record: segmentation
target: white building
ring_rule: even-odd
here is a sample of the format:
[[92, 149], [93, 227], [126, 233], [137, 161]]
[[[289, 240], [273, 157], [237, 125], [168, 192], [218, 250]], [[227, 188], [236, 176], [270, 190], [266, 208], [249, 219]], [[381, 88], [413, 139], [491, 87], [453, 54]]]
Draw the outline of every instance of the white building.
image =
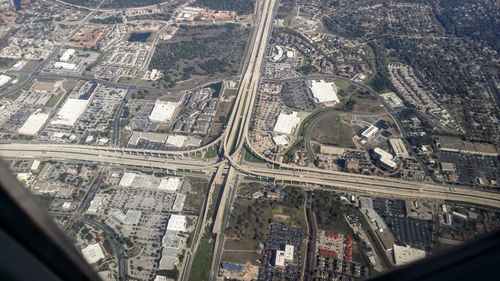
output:
[[134, 178], [135, 180], [136, 175], [135, 173], [127, 172], [125, 172], [122, 177], [119, 183], [119, 186], [128, 187], [129, 187], [132, 185]]
[[9, 76], [2, 74], [0, 74], [0, 87], [4, 86], [5, 85], [13, 79]]
[[340, 101], [337, 95], [338, 90], [336, 86], [333, 82], [328, 83], [323, 80], [318, 81], [314, 80], [311, 83], [311, 90], [314, 98], [317, 103], [334, 104], [336, 104], [340, 102]]
[[91, 200], [89, 208], [87, 209], [87, 213], [92, 214], [96, 214], [99, 209], [100, 208], [102, 204], [103, 196], [101, 195], [95, 195], [95, 197]]
[[40, 168], [41, 161], [39, 160], [34, 160], [30, 169], [31, 171], [35, 171], [38, 170], [39, 166]]
[[281, 112], [279, 116], [273, 129], [274, 133], [291, 134], [298, 125], [300, 122], [300, 117], [297, 116], [298, 112], [293, 112], [289, 114], [282, 112]]
[[170, 146], [179, 147], [183, 147], [188, 138], [187, 136], [181, 135], [169, 135], [166, 141], [165, 145]]
[[377, 147], [377, 148], [374, 149], [374, 151], [379, 157], [380, 162], [385, 165], [389, 167], [390, 169], [394, 169], [397, 167], [397, 163], [392, 160], [394, 159], [393, 155]]
[[81, 250], [82, 254], [89, 264], [93, 264], [99, 261], [100, 260], [105, 258], [104, 254], [101, 247], [99, 243], [94, 243], [96, 244], [90, 244], [86, 247]]
[[150, 121], [161, 122], [166, 122], [170, 121], [173, 117], [179, 104], [179, 103], [170, 102], [157, 100], [153, 109], [149, 117]]
[[40, 130], [48, 119], [49, 118], [49, 114], [41, 112], [41, 110], [38, 110], [31, 114], [25, 122], [18, 130], [18, 134], [28, 136], [35, 136]]
[[404, 158], [409, 158], [410, 156], [406, 147], [404, 143], [401, 138], [397, 138], [395, 139], [391, 139], [389, 140], [390, 144], [396, 155], [396, 156]]
[[424, 258], [426, 255], [425, 251], [413, 248], [409, 246], [402, 246], [394, 245], [393, 248], [394, 253], [394, 257], [396, 265], [401, 265], [409, 263], [416, 260]]
[[279, 136], [275, 136], [272, 138], [274, 143], [277, 145], [287, 145], [288, 143], [287, 137], [284, 135], [277, 135]]
[[88, 100], [76, 99], [68, 99], [60, 109], [56, 115], [50, 123], [53, 125], [73, 126], [81, 115], [85, 110], [89, 102]]
[[170, 191], [177, 191], [179, 188], [181, 184], [181, 178], [179, 177], [169, 177], [165, 179], [163, 179], [161, 180], [159, 185], [158, 188], [159, 190]]
[[370, 125], [366, 130], [362, 132], [362, 136], [366, 138], [367, 139], [371, 139], [379, 130], [379, 128], [373, 125]]
[[283, 47], [281, 47], [277, 45], [275, 47], [277, 51], [277, 53], [272, 59], [273, 62], [277, 62], [283, 58], [284, 52], [282, 48]]
[[64, 62], [68, 62], [73, 55], [75, 54], [76, 50], [74, 49], [67, 49], [61, 56], [59, 60], [59, 61]]
[[388, 92], [380, 95], [384, 100], [387, 104], [393, 108], [398, 108], [404, 106], [404, 104], [402, 100], [393, 92]]
[[285, 266], [285, 251], [277, 250], [276, 252], [275, 261], [274, 263], [275, 267], [280, 268], [284, 268]]
[[285, 261], [288, 262], [293, 262], [294, 260], [294, 246], [292, 245], [287, 245], [289, 244], [285, 245]]
[[154, 280], [155, 281], [168, 281], [167, 277], [159, 275], [157, 275]]
[[171, 215], [171, 216], [168, 222], [167, 229], [168, 230], [174, 231], [178, 231], [185, 232], [186, 230], [186, 225], [187, 223], [186, 216], [180, 215]]
[[72, 63], [62, 62], [60, 62], [59, 61], [54, 63], [54, 68], [58, 68], [66, 70], [70, 70], [71, 71], [76, 69], [76, 64]]

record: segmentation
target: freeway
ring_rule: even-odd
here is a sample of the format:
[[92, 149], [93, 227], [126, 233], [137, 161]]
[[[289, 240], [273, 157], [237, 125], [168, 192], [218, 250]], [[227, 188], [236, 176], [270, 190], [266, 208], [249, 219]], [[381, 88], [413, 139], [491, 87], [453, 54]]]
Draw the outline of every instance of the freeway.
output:
[[[336, 188], [367, 193], [391, 195], [397, 197], [426, 198], [467, 202], [494, 207], [500, 207], [500, 194], [472, 189], [459, 186], [446, 186], [422, 182], [412, 182], [399, 179], [320, 170], [306, 167], [294, 167], [294, 169], [270, 169], [266, 167], [248, 166], [232, 162], [231, 168], [246, 175], [263, 178], [280, 182], [334, 187]], [[66, 159], [114, 165], [155, 168], [170, 170], [182, 169], [209, 172], [225, 162], [196, 158], [179, 158], [175, 159], [139, 154], [127, 154], [102, 150], [96, 150], [88, 149], [83, 146], [76, 147], [32, 145], [28, 144], [16, 149], [9, 146], [0, 145], [0, 155], [4, 157]], [[227, 174], [235, 175], [234, 170]], [[227, 190], [226, 199], [231, 191]]]
[[[466, 188], [458, 186], [453, 187], [422, 182], [410, 182], [394, 178], [380, 177], [323, 170], [312, 167], [300, 167], [268, 160], [272, 167], [249, 166], [242, 163], [242, 148], [246, 145], [259, 157], [267, 159], [256, 151], [248, 140], [248, 133], [264, 62], [274, 16], [277, 6], [277, 0], [258, 0], [256, 4], [256, 23], [248, 46], [237, 95], [224, 133], [212, 143], [200, 148], [184, 151], [163, 151], [114, 147], [91, 146], [68, 144], [26, 143], [0, 143], [0, 156], [7, 157], [61, 159], [83, 161], [113, 165], [167, 169], [175, 171], [179, 169], [208, 172], [212, 172], [223, 165], [229, 164], [219, 206], [213, 206], [218, 210], [214, 225], [214, 232], [217, 233], [212, 273], [215, 278], [224, 245], [224, 229], [235, 193], [235, 181], [241, 174], [279, 183], [304, 185], [309, 189], [323, 189], [328, 190], [337, 189], [366, 194], [411, 198], [423, 198], [467, 202], [496, 208], [500, 207], [500, 194]], [[81, 78], [108, 85], [124, 88], [128, 90], [127, 97], [115, 116], [114, 143], [118, 144], [118, 122], [125, 103], [132, 91], [139, 88], [136, 83], [138, 75], [132, 84], [124, 85], [89, 77]], [[375, 91], [366, 85], [342, 77], [328, 76], [355, 84], [376, 96], [393, 117], [404, 138], [406, 134], [395, 113]], [[223, 159], [203, 159], [198, 157], [197, 153], [214, 146], [222, 142]], [[116, 246], [121, 276], [126, 276], [123, 250]], [[44, 65], [41, 63], [38, 70], [30, 74], [27, 80], [38, 76], [42, 77], [65, 78], [40, 72]], [[186, 261], [188, 271], [192, 262], [192, 256], [189, 252]], [[105, 231], [106, 225], [98, 225], [99, 222], [88, 222], [95, 224]], [[183, 273], [183, 280], [188, 278], [187, 273]], [[57, 48], [49, 59], [59, 52]], [[194, 251], [199, 239], [195, 239]]]
[[217, 167], [221, 163], [211, 159], [179, 157], [168, 158], [167, 155], [156, 155], [137, 153], [127, 153], [118, 150], [114, 151], [100, 150], [95, 150], [79, 146], [70, 147], [54, 145], [33, 145], [27, 144], [22, 146], [17, 145], [5, 147], [4, 145], [0, 145], [0, 156], [4, 157], [35, 158], [62, 159], [74, 160], [116, 165], [157, 168], [169, 170], [175, 170], [179, 169], [208, 171]]
[[[175, 159], [180, 158], [191, 158], [191, 155], [198, 155], [219, 143], [222, 137], [220, 137], [213, 142], [199, 148], [188, 150], [170, 150], [166, 151], [162, 150], [142, 149], [136, 148], [114, 147], [106, 146], [71, 144], [40, 142], [0, 142], [0, 150], [6, 151], [11, 150], [22, 150], [24, 151], [35, 150], [44, 151], [42, 150], [65, 151], [77, 151], [83, 153], [83, 152], [92, 154], [93, 153], [114, 153], [135, 155], [152, 156]], [[212, 159], [216, 161], [218, 160]]]

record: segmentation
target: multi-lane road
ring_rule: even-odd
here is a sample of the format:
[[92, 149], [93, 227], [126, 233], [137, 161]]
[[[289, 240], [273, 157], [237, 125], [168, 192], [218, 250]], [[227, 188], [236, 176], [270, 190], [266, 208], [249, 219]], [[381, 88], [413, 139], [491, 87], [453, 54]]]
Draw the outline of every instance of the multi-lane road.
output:
[[[32, 158], [59, 159], [100, 163], [107, 165], [114, 165], [164, 169], [173, 171], [180, 170], [201, 171], [211, 173], [222, 165], [228, 165], [219, 206], [214, 206], [218, 211], [214, 225], [218, 238], [215, 247], [214, 264], [218, 263], [223, 245], [224, 224], [232, 204], [233, 184], [238, 175], [245, 175], [276, 182], [305, 185], [309, 189], [338, 189], [365, 194], [412, 198], [423, 198], [467, 202], [496, 208], [500, 207], [500, 194], [457, 186], [448, 186], [427, 182], [411, 182], [393, 178], [362, 175], [323, 170], [312, 167], [302, 167], [270, 161], [268, 166], [249, 165], [242, 162], [242, 149], [245, 145], [258, 156], [265, 158], [253, 149], [248, 139], [249, 127], [259, 86], [268, 43], [272, 29], [274, 16], [277, 6], [277, 0], [258, 0], [256, 3], [255, 24], [242, 68], [242, 74], [238, 91], [225, 131], [217, 140], [203, 147], [185, 151], [161, 151], [142, 149], [121, 148], [115, 145], [106, 147], [66, 144], [26, 143], [0, 143], [0, 156], [12, 158]], [[200, 157], [203, 151], [220, 143], [222, 153], [218, 158], [206, 159]], [[376, 95], [393, 116], [404, 137], [404, 131], [395, 114], [374, 90], [363, 84], [357, 82], [358, 86]], [[136, 89], [135, 85], [117, 85], [116, 82], [92, 80], [96, 82], [129, 90]], [[50, 75], [39, 73], [44, 66], [43, 62], [37, 71], [30, 75], [24, 84], [38, 75]], [[119, 117], [117, 113], [114, 131], [119, 132]], [[123, 251], [116, 247], [118, 256], [124, 257]], [[100, 7], [96, 8], [83, 22], [87, 20]], [[59, 49], [55, 49], [51, 56], [57, 53]], [[106, 226], [97, 225], [104, 230]], [[119, 139], [116, 134], [114, 140]], [[127, 274], [121, 271], [120, 275]], [[192, 262], [191, 256], [188, 262]]]

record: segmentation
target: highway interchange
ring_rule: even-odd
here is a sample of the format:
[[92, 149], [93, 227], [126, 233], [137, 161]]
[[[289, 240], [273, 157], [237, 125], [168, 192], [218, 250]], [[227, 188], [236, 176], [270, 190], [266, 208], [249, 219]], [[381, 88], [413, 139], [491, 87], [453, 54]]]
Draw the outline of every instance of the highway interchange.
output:
[[[278, 183], [303, 185], [307, 189], [343, 190], [357, 193], [408, 198], [423, 198], [464, 202], [497, 208], [500, 207], [500, 194], [477, 190], [459, 186], [448, 186], [427, 182], [411, 182], [397, 179], [323, 170], [312, 167], [300, 167], [268, 160], [266, 165], [251, 165], [243, 162], [242, 152], [245, 147], [261, 158], [266, 159], [253, 148], [248, 137], [250, 124], [261, 78], [262, 69], [273, 24], [274, 14], [277, 7], [277, 0], [261, 0], [256, 2], [256, 21], [243, 66], [238, 92], [225, 130], [222, 135], [213, 142], [200, 148], [186, 151], [161, 151], [118, 147], [119, 118], [124, 104], [114, 117], [113, 146], [109, 147], [68, 144], [26, 143], [0, 143], [0, 156], [8, 158], [58, 159], [82, 161], [112, 165], [162, 169], [174, 172], [181, 170], [203, 172], [210, 175], [218, 169], [225, 172], [225, 176], [220, 205], [214, 209], [219, 209], [213, 231], [218, 233], [215, 249], [213, 266], [218, 265], [223, 246], [223, 231], [232, 203], [234, 183], [240, 175]], [[35, 77], [62, 78], [57, 75], [40, 73], [45, 64], [43, 62], [35, 71], [29, 74], [28, 78], [14, 89], [1, 95], [7, 95], [31, 82]], [[395, 114], [375, 91], [366, 85], [346, 79], [375, 95], [389, 111], [404, 137], [405, 132]], [[87, 79], [107, 85], [125, 88], [130, 92], [140, 88], [134, 83], [125, 85], [108, 81], [79, 77], [79, 79]], [[113, 243], [121, 267], [120, 274], [124, 276], [124, 255], [118, 243]], [[205, 151], [216, 147], [219, 151], [218, 158], [202, 158]], [[95, 221], [86, 221], [106, 231], [106, 227]], [[82, 25], [101, 7], [99, 6], [82, 21]], [[193, 259], [190, 255], [186, 266], [189, 268]], [[58, 47], [46, 62], [58, 53]], [[201, 235], [197, 235], [194, 244], [198, 243]], [[207, 219], [206, 214], [201, 224]], [[186, 274], [181, 276], [186, 280]], [[332, 77], [345, 80], [346, 78]]]

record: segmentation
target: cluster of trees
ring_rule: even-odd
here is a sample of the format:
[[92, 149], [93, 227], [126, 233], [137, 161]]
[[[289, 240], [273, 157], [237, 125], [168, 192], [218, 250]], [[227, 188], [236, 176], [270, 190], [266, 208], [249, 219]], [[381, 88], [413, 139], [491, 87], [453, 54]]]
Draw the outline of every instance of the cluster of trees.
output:
[[176, 35], [178, 40], [158, 44], [154, 55], [151, 62], [151, 68], [161, 69], [165, 73], [164, 78], [164, 86], [174, 86], [176, 81], [190, 79], [192, 75], [214, 75], [223, 73], [233, 75], [237, 73], [244, 50], [248, 33], [248, 29], [243, 29], [234, 24], [227, 24], [222, 26], [210, 26], [198, 27], [182, 26]]
[[116, 14], [118, 15], [114, 15], [104, 18], [94, 18], [90, 19], [91, 24], [92, 23], [101, 24], [120, 24], [124, 22], [123, 17], [121, 14]]
[[[106, 0], [101, 6], [101, 8], [116, 8], [139, 7], [152, 5], [159, 4], [166, 1], [164, 0]], [[80, 6], [89, 7], [97, 7], [102, 0], [62, 0], [64, 2]]]
[[215, 10], [225, 10], [236, 11], [239, 15], [251, 14], [254, 9], [254, 0], [196, 0], [193, 4], [193, 6], [203, 7]]
[[478, 2], [473, 0], [442, 0], [439, 4], [441, 9], [436, 9], [437, 14], [437, 18], [446, 31], [461, 37], [469, 37], [486, 42], [492, 48], [500, 53], [500, 42], [498, 39], [500, 35], [498, 27], [498, 1], [490, 0]]
[[235, 209], [245, 208], [245, 210], [240, 212], [236, 212], [235, 224], [233, 227], [229, 227], [227, 230], [229, 237], [233, 237], [238, 239], [249, 238], [255, 241], [260, 241], [265, 239], [265, 233], [267, 230], [267, 226], [271, 221], [271, 219], [265, 220], [265, 215], [264, 210], [271, 207], [271, 201], [256, 201], [252, 204], [247, 205], [246, 208], [242, 205], [237, 202], [235, 204]]
[[344, 216], [350, 213], [345, 204], [338, 199], [338, 195], [332, 192], [325, 191], [321, 190], [316, 190], [311, 194], [312, 202], [312, 207], [316, 215], [317, 224], [321, 227], [326, 226], [330, 229], [333, 229], [345, 231], [350, 231], [350, 227], [348, 226]]

